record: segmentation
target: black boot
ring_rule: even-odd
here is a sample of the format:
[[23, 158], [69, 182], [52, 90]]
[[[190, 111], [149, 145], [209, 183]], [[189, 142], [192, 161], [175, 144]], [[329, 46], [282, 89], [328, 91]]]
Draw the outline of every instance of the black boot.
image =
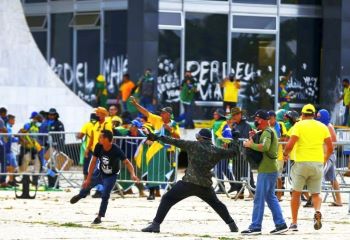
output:
[[151, 188], [149, 189], [150, 193], [149, 191], [149, 197], [148, 195], [147, 200], [155, 200], [155, 189], [153, 188]]
[[157, 233], [161, 232], [160, 231], [160, 224], [153, 221], [150, 225], [140, 231], [144, 232]]
[[228, 225], [230, 229], [231, 232], [238, 232], [239, 230], [237, 226], [234, 221], [228, 224]]

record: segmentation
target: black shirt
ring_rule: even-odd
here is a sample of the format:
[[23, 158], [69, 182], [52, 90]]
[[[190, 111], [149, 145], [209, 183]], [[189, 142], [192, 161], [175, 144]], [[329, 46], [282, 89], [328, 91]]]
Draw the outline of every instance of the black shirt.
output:
[[124, 161], [126, 158], [124, 153], [116, 144], [112, 144], [112, 148], [108, 151], [104, 150], [102, 145], [98, 143], [95, 148], [94, 151], [93, 155], [98, 158], [99, 158], [100, 162], [100, 169], [104, 174], [109, 175], [115, 174], [119, 172], [120, 168], [120, 161]]

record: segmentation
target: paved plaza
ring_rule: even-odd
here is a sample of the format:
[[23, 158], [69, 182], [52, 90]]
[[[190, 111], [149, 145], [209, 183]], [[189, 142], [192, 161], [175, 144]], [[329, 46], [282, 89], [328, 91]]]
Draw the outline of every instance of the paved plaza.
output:
[[[227, 226], [211, 208], [199, 199], [195, 198], [189, 198], [175, 205], [162, 225], [160, 234], [147, 234], [140, 231], [154, 216], [160, 200], [158, 197], [155, 201], [148, 201], [144, 198], [138, 198], [138, 193], [132, 196], [128, 195], [123, 199], [117, 194], [113, 194], [106, 215], [101, 225], [92, 227], [91, 223], [98, 211], [100, 200], [89, 197], [72, 206], [69, 202], [70, 197], [77, 193], [78, 189], [66, 189], [58, 192], [38, 192], [36, 199], [32, 200], [15, 199], [13, 191], [0, 191], [0, 239], [139, 239], [240, 239], [328, 239], [349, 239], [350, 229], [350, 216], [348, 212], [348, 195], [343, 194], [343, 198], [347, 203], [342, 207], [332, 207], [328, 206], [332, 199], [328, 196], [327, 203], [323, 203], [322, 210], [324, 217], [322, 229], [316, 232], [313, 228], [313, 208], [300, 208], [299, 233], [288, 232], [284, 236], [270, 236], [268, 232], [274, 228], [270, 212], [266, 207], [262, 236], [246, 237], [236, 233], [230, 233]], [[220, 199], [227, 205], [230, 212], [241, 230], [247, 229], [250, 221], [253, 202], [247, 199], [235, 201], [219, 194]], [[288, 225], [291, 218], [288, 195], [281, 204]]]

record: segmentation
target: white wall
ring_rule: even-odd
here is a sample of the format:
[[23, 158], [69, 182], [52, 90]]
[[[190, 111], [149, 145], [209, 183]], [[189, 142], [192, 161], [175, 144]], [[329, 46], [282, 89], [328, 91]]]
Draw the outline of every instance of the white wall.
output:
[[17, 124], [15, 130], [29, 120], [30, 113], [33, 111], [48, 110], [52, 107], [56, 108], [60, 115], [60, 119], [65, 125], [67, 131], [78, 131], [84, 122], [88, 121], [92, 108], [77, 96], [54, 74], [39, 50], [33, 38], [27, 25], [20, 0], [1, 0], [0, 5], [0, 105], [8, 108], [8, 112], [16, 116]]

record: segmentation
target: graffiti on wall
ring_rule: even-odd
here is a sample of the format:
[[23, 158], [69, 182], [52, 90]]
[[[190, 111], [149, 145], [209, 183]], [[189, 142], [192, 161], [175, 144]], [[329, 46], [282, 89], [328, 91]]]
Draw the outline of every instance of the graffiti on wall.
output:
[[158, 67], [157, 88], [158, 98], [159, 98], [161, 102], [171, 103], [178, 102], [179, 102], [180, 91], [180, 87], [181, 81], [178, 72], [179, 67], [178, 69], [179, 64], [174, 63], [172, 60], [166, 57], [160, 57], [158, 60]]

